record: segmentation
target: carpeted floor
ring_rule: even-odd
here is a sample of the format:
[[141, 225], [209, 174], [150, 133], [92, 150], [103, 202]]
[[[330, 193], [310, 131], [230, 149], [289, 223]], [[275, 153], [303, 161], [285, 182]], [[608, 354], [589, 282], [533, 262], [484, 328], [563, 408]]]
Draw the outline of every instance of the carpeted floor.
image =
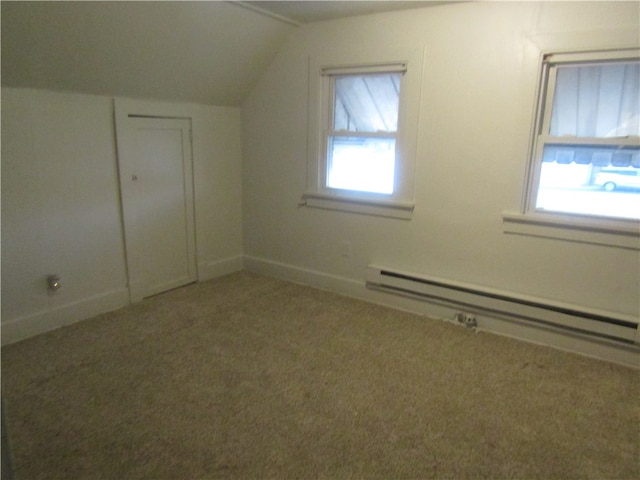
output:
[[635, 370], [471, 330], [246, 272], [178, 289], [132, 306], [2, 348], [2, 389], [16, 479], [299, 479], [447, 479], [640, 479], [640, 373]]

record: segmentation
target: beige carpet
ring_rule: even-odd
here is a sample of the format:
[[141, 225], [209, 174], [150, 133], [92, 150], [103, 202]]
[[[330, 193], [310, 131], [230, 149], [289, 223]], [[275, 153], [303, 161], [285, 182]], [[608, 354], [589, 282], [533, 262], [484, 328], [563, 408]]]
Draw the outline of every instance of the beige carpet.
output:
[[635, 370], [495, 336], [246, 272], [172, 291], [129, 307], [3, 348], [2, 353], [2, 394], [6, 403], [7, 425], [17, 479], [297, 479], [437, 479], [640, 479], [640, 374]]

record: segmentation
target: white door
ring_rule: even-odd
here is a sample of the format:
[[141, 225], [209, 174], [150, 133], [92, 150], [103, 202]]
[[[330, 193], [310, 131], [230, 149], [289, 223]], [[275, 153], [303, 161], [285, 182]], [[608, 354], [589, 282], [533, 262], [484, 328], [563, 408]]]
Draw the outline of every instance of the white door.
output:
[[129, 115], [117, 116], [118, 152], [130, 295], [132, 302], [197, 280], [196, 263], [193, 183], [190, 125], [190, 119], [152, 118]]

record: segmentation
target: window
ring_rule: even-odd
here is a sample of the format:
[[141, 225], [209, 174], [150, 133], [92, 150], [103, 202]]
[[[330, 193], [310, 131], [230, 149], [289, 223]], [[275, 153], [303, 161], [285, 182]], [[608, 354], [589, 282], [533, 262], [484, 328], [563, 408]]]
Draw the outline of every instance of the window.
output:
[[640, 62], [637, 49], [612, 52], [546, 55], [543, 62], [542, 81], [535, 135], [529, 193], [527, 201], [528, 211], [533, 213], [550, 212], [590, 217], [595, 224], [601, 219], [640, 220]]
[[402, 72], [385, 73], [332, 75], [330, 79], [331, 111], [326, 137], [327, 153], [326, 184], [328, 188], [392, 195], [394, 188], [396, 153], [396, 140], [398, 125], [398, 112], [401, 78]]
[[417, 138], [422, 55], [422, 51], [405, 56], [396, 56], [399, 60], [381, 58], [354, 64], [339, 58], [327, 61], [312, 58], [310, 71], [309, 140], [309, 170], [308, 189], [304, 196], [306, 206], [409, 219], [413, 210], [413, 179]]

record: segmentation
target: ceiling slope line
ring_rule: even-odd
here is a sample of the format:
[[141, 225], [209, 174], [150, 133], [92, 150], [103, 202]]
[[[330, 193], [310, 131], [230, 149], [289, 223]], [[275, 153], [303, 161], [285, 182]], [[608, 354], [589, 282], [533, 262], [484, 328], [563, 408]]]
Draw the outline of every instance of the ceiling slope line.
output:
[[271, 18], [294, 26], [299, 27], [303, 24], [302, 23], [285, 16], [277, 14], [273, 12], [267, 10], [248, 3], [249, 2], [234, 0], [227, 0], [226, 3], [227, 3], [253, 11], [257, 13]]

